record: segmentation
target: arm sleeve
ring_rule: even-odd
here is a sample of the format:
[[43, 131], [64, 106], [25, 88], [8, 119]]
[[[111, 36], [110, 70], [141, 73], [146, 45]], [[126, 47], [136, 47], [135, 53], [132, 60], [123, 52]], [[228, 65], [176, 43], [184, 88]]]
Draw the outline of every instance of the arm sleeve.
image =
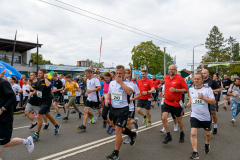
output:
[[95, 79], [95, 85], [98, 86], [96, 87], [101, 86], [100, 83], [101, 82], [97, 79]]
[[111, 86], [112, 82], [111, 81], [109, 85], [109, 89], [108, 93], [111, 94], [112, 92]]
[[208, 95], [206, 97], [208, 98], [215, 99], [215, 97], [213, 93], [213, 91], [209, 86], [208, 91]]
[[141, 93], [140, 92], [138, 87], [135, 83], [134, 86], [134, 92], [137, 94]]

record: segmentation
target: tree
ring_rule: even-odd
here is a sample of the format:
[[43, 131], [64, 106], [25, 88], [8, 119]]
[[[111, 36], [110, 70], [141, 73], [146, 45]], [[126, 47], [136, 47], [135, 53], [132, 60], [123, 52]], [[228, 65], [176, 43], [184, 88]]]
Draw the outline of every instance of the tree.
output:
[[[86, 59], [88, 60], [85, 60], [89, 62], [89, 66], [93, 66], [95, 68], [99, 68], [99, 62], [95, 62], [92, 60]], [[104, 66], [104, 62], [100, 62], [100, 68], [106, 68]]]
[[[48, 61], [43, 59], [42, 54], [38, 54], [39, 65], [48, 64], [52, 64], [50, 60], [48, 60]], [[31, 53], [31, 60], [33, 60], [33, 63], [31, 64], [37, 64], [37, 53]]]
[[[165, 58], [166, 56], [166, 73], [168, 73], [168, 69], [170, 65], [174, 64], [174, 60], [173, 57], [170, 56], [170, 54], [166, 53]], [[164, 63], [164, 62], [163, 61], [163, 63]], [[164, 73], [163, 72], [163, 74], [164, 74]]]
[[236, 65], [232, 65], [231, 69], [230, 69], [228, 74], [230, 75], [234, 75], [235, 74], [239, 76], [240, 76], [240, 65], [238, 64]]
[[[152, 74], [156, 74], [160, 72], [163, 73], [164, 69], [163, 68], [163, 61], [164, 55], [163, 51], [160, 50], [160, 47], [158, 47], [151, 42], [153, 41], [149, 41], [145, 42], [141, 42], [138, 46], [134, 46], [131, 52], [132, 56], [131, 58], [133, 62], [134, 63], [129, 63], [129, 66], [137, 70], [140, 70], [144, 68], [148, 70], [148, 72]], [[166, 54], [166, 64], [167, 66], [171, 64], [169, 63], [173, 64], [173, 58], [169, 55], [171, 54]], [[172, 59], [172, 63], [171, 61]]]

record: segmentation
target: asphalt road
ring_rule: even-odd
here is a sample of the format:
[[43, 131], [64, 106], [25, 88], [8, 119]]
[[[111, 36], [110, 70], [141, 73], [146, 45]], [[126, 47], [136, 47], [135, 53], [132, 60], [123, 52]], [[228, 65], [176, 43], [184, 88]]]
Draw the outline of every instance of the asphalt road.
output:
[[[76, 126], [82, 124], [82, 120], [79, 120], [77, 114], [70, 114], [70, 118], [69, 121], [65, 122], [61, 119], [57, 119], [57, 123], [61, 124], [60, 132], [59, 135], [54, 135], [53, 125], [51, 123], [48, 130], [42, 130], [40, 133], [40, 137], [39, 141], [35, 142], [35, 149], [33, 153], [29, 154], [26, 147], [24, 145], [8, 148], [1, 148], [3, 160], [31, 160], [35, 159], [42, 160], [48, 160], [52, 159], [56, 160], [60, 159], [79, 160], [104, 160], [114, 149], [114, 145], [115, 135], [110, 135], [106, 133], [106, 129], [102, 127], [102, 118], [98, 119], [96, 124], [87, 124], [87, 132], [82, 133], [82, 132], [76, 129]], [[119, 155], [121, 160], [157, 160], [161, 159], [168, 160], [182, 160], [189, 159], [192, 149], [190, 141], [190, 109], [185, 109], [185, 116], [183, 117], [185, 137], [185, 143], [178, 143], [180, 131], [174, 133], [172, 120], [169, 115], [171, 133], [173, 138], [173, 141], [167, 144], [162, 143], [166, 135], [158, 131], [162, 128], [161, 120], [160, 122], [161, 110], [158, 106], [151, 110], [152, 116], [152, 122], [153, 126], [148, 128], [142, 125], [142, 118], [137, 114], [135, 116], [139, 118], [140, 126], [136, 143], [133, 147], [128, 144], [122, 144]], [[240, 123], [237, 121], [234, 126], [231, 123], [231, 111], [229, 106], [227, 111], [223, 110], [221, 103], [219, 112], [217, 113], [218, 119], [218, 135], [212, 135], [211, 143], [211, 153], [207, 155], [203, 153], [205, 140], [203, 129], [198, 129], [198, 148], [200, 159], [205, 160], [240, 160], [239, 148], [240, 140]], [[36, 128], [29, 130], [30, 122], [27, 118], [22, 115], [15, 115], [13, 135], [12, 137], [20, 137], [24, 138], [28, 136], [32, 136], [35, 132]], [[57, 113], [51, 112], [54, 117]], [[79, 107], [82, 112], [84, 107]], [[61, 111], [62, 115], [64, 115], [62, 109]], [[97, 113], [93, 111], [96, 117]]]

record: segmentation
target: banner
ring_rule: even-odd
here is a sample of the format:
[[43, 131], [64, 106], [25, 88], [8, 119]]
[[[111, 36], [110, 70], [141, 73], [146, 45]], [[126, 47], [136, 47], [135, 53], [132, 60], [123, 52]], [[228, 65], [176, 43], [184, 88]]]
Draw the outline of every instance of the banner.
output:
[[208, 67], [221, 66], [222, 65], [226, 66], [230, 66], [230, 64], [228, 63], [223, 63], [221, 64], [209, 64]]

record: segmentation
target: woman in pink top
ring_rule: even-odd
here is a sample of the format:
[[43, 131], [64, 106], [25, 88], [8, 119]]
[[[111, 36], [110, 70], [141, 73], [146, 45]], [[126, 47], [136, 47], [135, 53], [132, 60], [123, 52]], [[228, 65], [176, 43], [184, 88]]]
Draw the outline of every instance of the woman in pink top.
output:
[[[106, 107], [105, 104], [105, 102], [102, 110], [102, 117], [104, 121], [103, 124], [103, 128], [106, 128], [106, 124], [110, 125], [109, 126], [107, 130], [107, 133], [112, 134], [116, 133], [115, 132], [115, 129], [113, 123], [113, 116], [111, 110], [111, 99], [109, 102], [109, 107]], [[111, 74], [109, 72], [105, 72], [107, 73], [103, 73], [105, 74], [103, 75], [105, 80], [103, 84], [103, 94], [101, 98], [101, 102], [103, 100], [105, 101], [107, 93], [108, 93], [109, 89], [109, 85], [111, 81]], [[109, 120], [107, 116], [108, 115], [109, 112]]]

